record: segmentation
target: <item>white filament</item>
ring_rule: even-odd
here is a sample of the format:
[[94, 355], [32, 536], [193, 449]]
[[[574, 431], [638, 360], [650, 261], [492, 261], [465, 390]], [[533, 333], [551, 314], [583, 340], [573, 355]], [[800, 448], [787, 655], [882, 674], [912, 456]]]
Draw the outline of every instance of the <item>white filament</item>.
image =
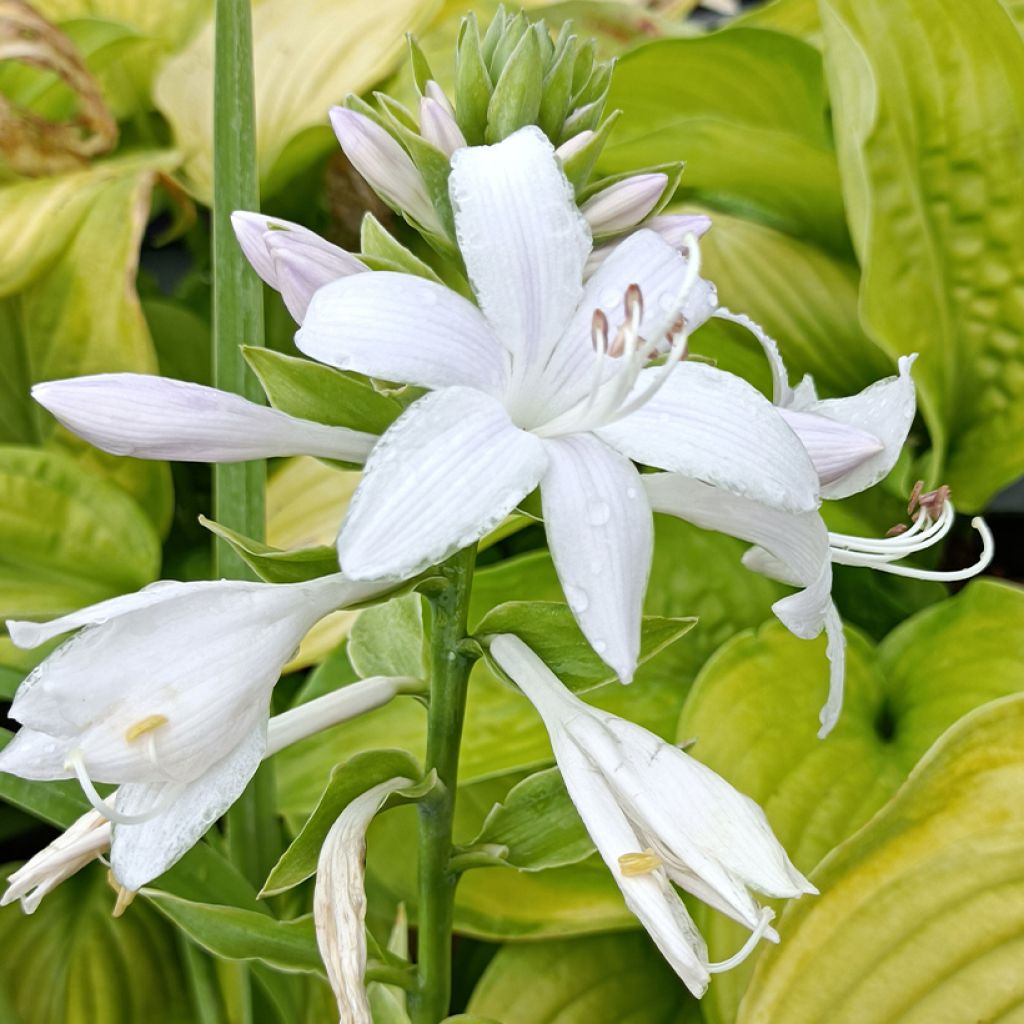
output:
[[167, 783], [153, 807], [146, 811], [135, 815], [123, 814], [119, 812], [99, 794], [88, 773], [81, 750], [74, 750], [69, 753], [65, 766], [74, 772], [85, 796], [93, 808], [105, 818], [115, 824], [126, 825], [141, 824], [154, 818], [168, 809], [180, 795], [184, 787], [178, 784]]
[[731, 957], [723, 961], [707, 964], [706, 968], [709, 974], [723, 973], [734, 968], [747, 959], [767, 932], [775, 913], [770, 907], [762, 907], [757, 925], [739, 951]]

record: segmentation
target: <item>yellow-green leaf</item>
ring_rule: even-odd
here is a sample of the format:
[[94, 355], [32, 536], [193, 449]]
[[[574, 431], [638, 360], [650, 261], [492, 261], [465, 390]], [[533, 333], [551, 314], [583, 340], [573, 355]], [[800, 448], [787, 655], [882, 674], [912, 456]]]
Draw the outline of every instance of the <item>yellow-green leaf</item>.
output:
[[957, 723], [937, 742], [896, 795], [871, 822], [825, 860], [813, 876], [822, 896], [795, 904], [780, 923], [781, 945], [763, 956], [739, 1012], [736, 1024], [819, 1024], [953, 1024], [1018, 1021], [1024, 996], [1024, 972], [1020, 971], [1021, 937], [1024, 932], [1024, 818], [1019, 807], [1024, 783], [1024, 698], [1017, 695], [983, 706]]
[[[439, 0], [395, 0], [385, 5], [367, 3], [363, 0], [258, 0], [252, 9], [259, 169], [264, 192], [268, 195], [333, 145], [327, 112], [350, 92], [362, 92], [385, 77], [404, 53], [404, 34], [425, 25], [439, 6]], [[208, 204], [212, 194], [213, 26], [210, 20], [189, 46], [168, 61], [155, 84], [155, 103], [171, 124], [176, 144], [186, 156], [185, 173], [190, 190]]]
[[921, 402], [939, 460], [961, 506], [974, 510], [1024, 471], [1024, 372], [1021, 368], [1024, 302], [1024, 41], [997, 0], [824, 0], [821, 5], [826, 43], [826, 66], [835, 115], [837, 143], [850, 228], [863, 266], [861, 312], [868, 331], [891, 356], [916, 351], [922, 355], [915, 369]]

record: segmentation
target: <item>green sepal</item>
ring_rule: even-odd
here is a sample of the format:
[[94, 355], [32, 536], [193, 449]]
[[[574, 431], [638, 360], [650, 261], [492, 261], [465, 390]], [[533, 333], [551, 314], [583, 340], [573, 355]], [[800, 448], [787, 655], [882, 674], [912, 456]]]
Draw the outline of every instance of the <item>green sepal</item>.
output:
[[[615, 672], [604, 663], [585, 638], [568, 606], [558, 602], [513, 601], [498, 605], [485, 614], [474, 631], [474, 636], [486, 650], [488, 636], [503, 633], [516, 634], [537, 654], [570, 690], [577, 693], [586, 692], [618, 679]], [[641, 625], [641, 638], [638, 664], [643, 664], [682, 638], [697, 622], [696, 618], [644, 616]], [[503, 675], [500, 668], [494, 665], [496, 672]]]
[[487, 111], [493, 89], [492, 82], [482, 54], [478, 26], [475, 16], [472, 12], [463, 18], [460, 28], [456, 52], [456, 120], [469, 145], [483, 144], [487, 120]]
[[487, 111], [486, 141], [492, 144], [500, 141], [522, 127], [536, 122], [540, 107], [543, 89], [543, 73], [540, 58], [540, 51], [536, 36], [533, 32], [525, 32], [503, 68], [495, 86]]
[[340, 572], [336, 547], [326, 545], [292, 550], [282, 550], [245, 536], [200, 514], [199, 522], [209, 531], [226, 542], [261, 580], [268, 583], [281, 584], [304, 582]]
[[378, 91], [372, 94], [378, 103], [384, 117], [391, 122], [391, 126], [384, 124], [401, 143], [403, 137], [394, 130], [399, 127], [418, 133], [419, 126], [417, 117], [402, 103], [385, 93]]
[[488, 60], [488, 66], [492, 80], [497, 82], [510, 62], [514, 53], [519, 47], [524, 36], [528, 34], [529, 22], [525, 14], [521, 10], [518, 14], [507, 20], [503, 31], [492, 54]]
[[671, 198], [680, 177], [685, 167], [685, 163], [676, 161], [662, 164], [633, 169], [606, 176], [588, 183], [579, 193], [578, 200], [584, 202], [602, 190], [620, 182], [639, 175], [662, 173], [668, 175], [671, 191], [667, 188], [668, 200], [663, 194], [656, 209], [661, 209]]
[[542, 18], [532, 24], [530, 30], [536, 35], [541, 66], [543, 68], [547, 68], [554, 56], [554, 44], [551, 39], [545, 20]]
[[596, 64], [585, 85], [572, 97], [572, 106], [579, 108], [606, 96], [611, 80], [614, 69], [614, 61], [610, 60], [599, 64]]
[[[385, 749], [363, 752], [334, 767], [315, 808], [293, 841], [280, 857], [268, 876], [260, 895], [264, 897], [284, 892], [315, 874], [320, 850], [331, 827], [350, 802], [374, 786], [398, 777], [421, 778], [422, 770], [415, 758], [405, 750]], [[406, 797], [406, 801], [423, 796], [421, 783], [406, 792], [419, 794]]]
[[[508, 18], [503, 4], [499, 4], [498, 8], [493, 17], [483, 37], [480, 49], [485, 62], [489, 66], [493, 58], [499, 42], [505, 33]], [[475, 14], [470, 14], [473, 19], [475, 24]]]
[[411, 68], [416, 89], [421, 96], [425, 93], [427, 82], [435, 78], [431, 70], [429, 63], [416, 38], [412, 33], [408, 33], [406, 37], [409, 53]]
[[511, 866], [524, 871], [539, 871], [578, 863], [593, 854], [595, 848], [570, 798], [558, 767], [553, 767], [532, 774], [515, 785], [503, 800], [492, 807], [470, 847], [498, 847], [506, 849], [505, 857], [500, 858], [500, 866]]
[[575, 96], [579, 94], [592, 75], [596, 58], [596, 44], [593, 39], [589, 39], [580, 46], [576, 54], [572, 79], [572, 94]]
[[424, 181], [429, 196], [450, 239], [455, 237], [454, 218], [448, 188], [448, 180], [451, 169], [448, 157], [420, 135], [416, 126], [409, 126], [404, 122], [407, 112], [403, 106], [385, 94], [376, 92], [375, 97], [381, 105], [384, 115], [390, 122], [389, 129], [408, 153]]
[[375, 270], [381, 269], [396, 270], [416, 276], [441, 284], [441, 279], [429, 265], [394, 238], [372, 213], [367, 212], [362, 221], [360, 233], [360, 257]]
[[611, 82], [610, 78], [608, 85], [603, 93], [598, 98], [587, 104], [574, 110], [569, 116], [564, 124], [562, 137], [559, 142], [565, 141], [584, 130], [594, 130], [600, 122], [606, 103]]
[[568, 112], [571, 100], [573, 68], [575, 63], [575, 37], [569, 37], [567, 43], [556, 53], [543, 82], [543, 93], [538, 115], [537, 122], [542, 131], [553, 140], [557, 140]]
[[587, 184], [615, 123], [621, 115], [621, 110], [616, 110], [606, 117], [591, 139], [576, 153], [563, 163], [563, 169], [568, 179], [579, 195]]
[[376, 434], [382, 434], [403, 411], [401, 404], [381, 394], [364, 378], [308, 360], [287, 355], [265, 348], [242, 346], [242, 352], [247, 362], [258, 378], [272, 406], [290, 415], [333, 426], [339, 426]]

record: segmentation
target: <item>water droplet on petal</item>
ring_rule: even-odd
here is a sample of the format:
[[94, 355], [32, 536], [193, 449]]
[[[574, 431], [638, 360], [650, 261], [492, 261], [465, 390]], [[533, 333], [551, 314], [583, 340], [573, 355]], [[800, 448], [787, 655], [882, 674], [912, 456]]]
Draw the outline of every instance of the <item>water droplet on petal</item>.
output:
[[609, 520], [611, 516], [611, 509], [608, 503], [601, 501], [594, 504], [590, 507], [588, 516], [590, 524], [594, 526], [601, 526], [606, 524]]
[[626, 491], [626, 495], [628, 499], [636, 499], [637, 495], [637, 489], [633, 487], [629, 487]]
[[589, 598], [586, 592], [579, 588], [572, 586], [565, 587], [565, 595], [569, 605], [573, 612], [578, 613], [584, 612], [589, 607]]
[[592, 644], [593, 650], [600, 655], [604, 653], [607, 649], [607, 643], [602, 640], [595, 640]]

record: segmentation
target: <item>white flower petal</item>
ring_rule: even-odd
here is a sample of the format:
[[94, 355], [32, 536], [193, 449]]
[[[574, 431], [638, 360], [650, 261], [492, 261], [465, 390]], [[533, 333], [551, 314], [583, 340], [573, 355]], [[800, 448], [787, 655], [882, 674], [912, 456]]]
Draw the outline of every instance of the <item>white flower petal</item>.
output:
[[542, 440], [515, 427], [498, 401], [470, 388], [450, 388], [426, 395], [411, 406], [384, 435], [369, 460], [339, 536], [340, 562], [351, 579], [405, 579], [479, 539], [499, 522], [535, 487], [549, 463]]
[[41, 781], [72, 778], [75, 774], [65, 767], [71, 743], [69, 738], [62, 738], [30, 728], [22, 727], [0, 752], [0, 771], [25, 779]]
[[[163, 812], [140, 824], [114, 825], [112, 834], [111, 865], [115, 879], [128, 890], [136, 891], [166, 871], [190, 849], [239, 797], [258, 768], [266, 747], [266, 721], [248, 731], [228, 754], [205, 770], [197, 779], [182, 786], [174, 802]], [[178, 783], [166, 782], [157, 784], [129, 783], [118, 787], [115, 809], [122, 814], [139, 815], [158, 805], [169, 787], [178, 787]]]
[[299, 419], [217, 389], [156, 376], [115, 372], [36, 384], [31, 394], [67, 428], [103, 450], [120, 455], [177, 461], [230, 462], [303, 454], [356, 462], [363, 462], [376, 440], [376, 435]]
[[623, 683], [631, 682], [639, 652], [641, 614], [653, 547], [652, 517], [640, 476], [632, 463], [590, 434], [546, 441], [549, 467], [541, 481], [543, 512], [550, 551], [569, 604], [586, 637], [600, 657], [616, 671]]
[[373, 787], [351, 801], [341, 813], [328, 834], [319, 855], [314, 894], [314, 915], [318, 945], [338, 1007], [341, 1024], [371, 1024], [371, 1015], [364, 982], [367, 957], [365, 932], [366, 902], [364, 887], [365, 836], [371, 821], [389, 795], [412, 784], [413, 780], [398, 777]]
[[795, 432], [808, 452], [819, 476], [823, 491], [830, 485], [839, 481], [865, 462], [885, 450], [883, 444], [876, 436], [856, 427], [840, 423], [823, 416], [780, 408], [779, 413]]
[[827, 732], [834, 723], [841, 705], [845, 662], [845, 639], [831, 596], [832, 574], [827, 526], [817, 512], [790, 514], [675, 474], [649, 474], [642, 477], [653, 510], [682, 518], [703, 528], [723, 532], [757, 545], [743, 556], [746, 567], [803, 589], [774, 603], [773, 611], [783, 624], [798, 637], [810, 640], [826, 630], [829, 640], [827, 650], [830, 666], [829, 701], [822, 713]]
[[446, 106], [429, 96], [422, 96], [420, 103], [420, 123], [422, 137], [450, 158], [455, 151], [467, 145], [465, 138], [451, 112]]
[[[677, 472], [777, 508], [797, 512], [813, 510], [818, 506], [818, 477], [804, 447], [768, 401], [748, 383], [731, 374], [697, 363], [684, 363], [676, 367], [659, 391], [642, 407], [625, 418], [595, 431], [620, 452], [646, 465]], [[661, 371], [657, 367], [641, 373], [635, 393], [643, 393]]]
[[[714, 312], [713, 317], [731, 322], [743, 327], [751, 333], [759, 343], [769, 364], [773, 383], [773, 403], [782, 408], [790, 408], [793, 404], [795, 392], [789, 386], [788, 372], [777, 343], [762, 327], [745, 314], [737, 314], [721, 306]], [[809, 384], [813, 392], [813, 382]]]
[[[889, 473], [897, 459], [912, 425], [916, 410], [915, 388], [911, 372], [916, 355], [898, 359], [898, 375], [878, 381], [856, 395], [845, 398], [814, 401], [791, 406], [795, 411], [820, 417], [866, 433], [878, 441], [876, 451], [836, 478], [823, 480], [822, 493], [824, 498], [838, 499], [860, 492], [875, 484]], [[797, 425], [798, 432], [803, 439], [803, 429]]]
[[384, 271], [352, 276], [323, 286], [313, 297], [295, 341], [298, 348], [311, 357], [344, 370], [352, 370], [389, 381], [432, 388], [466, 385], [497, 395], [504, 387], [507, 357], [479, 310], [465, 299], [441, 285], [415, 276]]
[[645, 228], [653, 231], [675, 248], [680, 249], [684, 246], [686, 237], [691, 234], [698, 238], [702, 237], [712, 226], [712, 221], [709, 216], [702, 214], [663, 214], [646, 221]]
[[[583, 297], [557, 349], [552, 356], [542, 382], [542, 395], [558, 409], [566, 409], [579, 400], [591, 385], [595, 355], [590, 335], [595, 309], [605, 313], [612, 332], [625, 320], [624, 296], [628, 287], [636, 283], [643, 297], [643, 315], [640, 326], [640, 335], [650, 340], [670, 326], [680, 311], [678, 302], [686, 271], [686, 260], [671, 246], [650, 230], [639, 230], [618, 244], [587, 282]], [[714, 308], [717, 299], [714, 288], [706, 281], [699, 279], [681, 309], [691, 332], [703, 323]]]
[[538, 375], [561, 336], [582, 295], [582, 271], [591, 246], [590, 231], [577, 208], [573, 193], [547, 138], [534, 126], [523, 128], [496, 145], [461, 149], [453, 157], [449, 187], [454, 207], [458, 242], [482, 311], [514, 359], [514, 379], [523, 386]]

